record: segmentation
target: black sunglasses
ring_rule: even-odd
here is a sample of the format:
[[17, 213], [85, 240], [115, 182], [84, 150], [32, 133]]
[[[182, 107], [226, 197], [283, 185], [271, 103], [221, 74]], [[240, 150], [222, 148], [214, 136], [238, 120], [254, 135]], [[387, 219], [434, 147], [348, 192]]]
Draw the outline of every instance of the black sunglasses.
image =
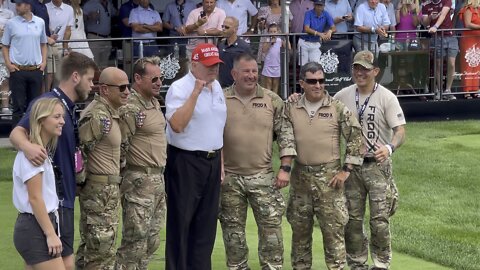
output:
[[222, 29], [223, 28], [227, 30], [231, 28], [231, 27], [226, 25], [222, 25]]
[[312, 85], [316, 85], [318, 81], [319, 84], [324, 84], [325, 82], [325, 78], [320, 78], [322, 79], [305, 79], [304, 81], [308, 84]]
[[128, 89], [130, 89], [130, 84], [119, 85], [105, 84], [105, 85], [113, 87], [118, 87], [120, 92], [123, 92], [127, 90]]

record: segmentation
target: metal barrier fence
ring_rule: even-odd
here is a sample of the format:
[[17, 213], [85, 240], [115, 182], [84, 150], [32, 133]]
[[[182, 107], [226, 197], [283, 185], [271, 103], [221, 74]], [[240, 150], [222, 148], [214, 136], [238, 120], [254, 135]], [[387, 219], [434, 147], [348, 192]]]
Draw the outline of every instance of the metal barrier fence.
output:
[[[426, 30], [404, 31], [396, 31], [392, 33], [414, 33], [415, 39], [406, 40], [380, 39], [374, 50], [381, 71], [377, 77], [379, 82], [394, 92], [398, 97], [419, 100], [428, 100], [435, 99], [435, 89], [438, 89], [437, 97], [442, 98], [445, 86], [447, 59], [444, 48], [445, 32], [453, 31], [461, 50], [456, 57], [455, 68], [452, 90], [453, 94], [460, 97], [467, 94], [478, 93], [478, 88], [471, 92], [464, 91], [467, 81], [480, 82], [480, 47], [475, 44], [466, 46], [464, 40], [467, 36], [461, 34], [469, 29], [452, 29], [450, 30], [440, 30], [429, 38]], [[188, 59], [185, 45], [189, 39], [195, 39], [208, 40], [216, 44], [220, 37], [204, 36], [170, 36], [153, 38], [153, 42], [132, 38], [119, 38], [76, 40], [70, 40], [69, 43], [88, 42], [90, 50], [106, 49], [96, 44], [103, 44], [107, 41], [113, 44], [108, 60], [108, 66], [116, 66], [123, 69], [131, 77], [134, 61], [147, 52], [159, 55], [162, 59], [162, 70], [166, 78], [161, 92], [165, 93], [171, 83], [185, 74], [188, 70]], [[351, 32], [340, 35], [334, 33], [332, 40], [323, 42], [320, 49], [322, 53], [320, 61], [325, 70], [326, 82], [326, 89], [332, 94], [353, 83], [351, 73], [351, 65], [354, 54], [354, 35], [361, 33]], [[292, 50], [281, 49], [281, 74], [280, 95], [285, 98], [292, 93], [301, 91], [298, 82], [299, 62], [298, 57], [301, 52], [296, 41], [304, 34], [289, 33], [275, 35], [290, 41]], [[271, 35], [250, 35], [241, 37], [249, 39], [253, 54], [257, 55], [262, 38]], [[438, 45], [440, 49], [438, 54], [433, 47]], [[9, 94], [1, 93], [1, 99], [5, 98]], [[362, 47], [367, 45], [371, 42], [361, 42]], [[259, 75], [263, 63], [259, 63]], [[480, 41], [480, 36], [473, 38]], [[366, 40], [371, 41], [368, 34]], [[467, 38], [472, 39], [471, 34]]]

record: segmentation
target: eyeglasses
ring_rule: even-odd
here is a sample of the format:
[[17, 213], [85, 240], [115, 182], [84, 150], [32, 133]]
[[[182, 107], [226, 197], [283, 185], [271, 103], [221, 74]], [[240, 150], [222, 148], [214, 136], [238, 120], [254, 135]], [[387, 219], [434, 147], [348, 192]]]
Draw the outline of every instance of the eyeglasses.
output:
[[109, 84], [105, 84], [105, 85], [113, 87], [115, 87], [119, 88], [119, 91], [122, 92], [127, 91], [125, 90], [130, 89], [130, 84], [116, 85]]
[[367, 73], [373, 70], [374, 70], [374, 68], [370, 69], [368, 69], [364, 67], [361, 65], [356, 64], [352, 66], [352, 68], [354, 72]]
[[222, 25], [222, 29], [223, 28], [227, 30], [231, 28], [231, 27], [226, 25]]
[[304, 81], [308, 84], [312, 85], [316, 85], [318, 81], [319, 84], [324, 84], [325, 82], [325, 78], [321, 78], [319, 79], [305, 79]]
[[163, 82], [164, 78], [163, 76], [149, 77], [151, 76], [142, 75], [142, 76], [147, 78], [151, 78], [151, 82], [153, 83], [157, 83], [160, 79], [160, 82]]

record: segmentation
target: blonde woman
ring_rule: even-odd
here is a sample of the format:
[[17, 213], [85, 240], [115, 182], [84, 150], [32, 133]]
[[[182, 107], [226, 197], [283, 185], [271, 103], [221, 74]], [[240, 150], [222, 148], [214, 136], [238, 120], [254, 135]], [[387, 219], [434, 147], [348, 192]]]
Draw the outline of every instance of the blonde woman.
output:
[[[42, 165], [37, 167], [30, 163], [23, 152], [19, 151], [13, 164], [13, 203], [19, 212], [14, 229], [14, 244], [17, 250], [24, 260], [28, 269], [41, 270], [64, 270], [65, 268], [61, 257], [62, 243], [59, 237], [58, 224], [58, 215], [57, 211], [59, 202], [56, 190], [55, 177], [51, 159], [46, 159]], [[64, 123], [64, 108], [60, 100], [56, 98], [40, 98], [33, 104], [30, 116], [30, 131], [29, 138], [31, 142], [46, 148], [49, 153], [54, 153], [58, 138], [61, 134]]]
[[[83, 12], [80, 6], [82, 0], [70, 0], [70, 3], [74, 11], [74, 24], [71, 31], [71, 35], [70, 39], [73, 40], [82, 40], [80, 39], [86, 40], [86, 36], [83, 18]], [[69, 42], [69, 45], [72, 50], [83, 54], [92, 59], [94, 58], [93, 54], [91, 50], [87, 41], [82, 42]]]
[[463, 21], [465, 28], [471, 29], [469, 30], [462, 31], [462, 35], [460, 44], [461, 60], [461, 69], [463, 72], [464, 76], [462, 80], [463, 92], [471, 92], [471, 94], [465, 94], [465, 99], [480, 98], [478, 91], [480, 90], [480, 66], [474, 53], [480, 51], [480, 0], [468, 0], [463, 8], [459, 11], [459, 18]]
[[420, 12], [418, 0], [401, 0], [398, 4], [395, 11], [396, 21], [397, 21], [396, 30], [403, 31], [411, 30], [409, 31], [411, 32], [397, 33], [395, 38], [399, 41], [404, 42], [407, 40], [412, 40], [417, 38], [416, 32], [413, 30], [416, 30], [419, 23], [419, 12]]

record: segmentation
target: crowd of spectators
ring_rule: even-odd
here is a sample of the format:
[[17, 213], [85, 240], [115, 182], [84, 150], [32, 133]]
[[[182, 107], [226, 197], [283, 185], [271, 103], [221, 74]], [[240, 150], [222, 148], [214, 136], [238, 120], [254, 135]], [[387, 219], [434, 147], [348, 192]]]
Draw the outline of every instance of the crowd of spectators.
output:
[[[158, 1], [140, 0], [130, 0], [122, 4], [108, 0], [88, 0], [83, 3], [79, 0], [16, 0], [1, 0], [0, 5], [0, 25], [1, 33], [9, 20], [18, 14], [18, 6], [24, 4], [29, 5], [32, 13], [44, 21], [47, 44], [46, 74], [40, 94], [55, 85], [55, 74], [59, 73], [58, 61], [71, 51], [77, 51], [95, 60], [101, 69], [113, 65], [116, 51], [122, 49], [126, 58], [131, 56], [125, 51], [133, 51], [132, 57], [139, 57], [139, 40], [135, 40], [131, 49], [129, 43], [112, 43], [111, 37], [126, 37], [143, 38], [143, 56], [164, 55], [173, 52], [173, 43], [179, 46], [180, 57], [188, 59], [192, 48], [200, 42], [222, 43], [221, 38], [229, 39], [223, 22], [228, 15], [238, 20], [236, 36], [250, 46], [257, 55], [257, 61], [263, 69], [268, 44], [272, 44], [269, 29], [281, 30], [283, 22], [289, 21], [289, 33], [303, 33], [307, 35], [296, 35], [289, 40], [297, 49], [300, 66], [309, 61], [319, 62], [324, 43], [340, 48], [338, 53], [339, 61], [338, 72], [350, 73], [352, 51], [371, 50], [378, 58], [383, 47], [392, 50], [392, 45], [386, 47], [379, 46], [395, 40], [397, 49], [407, 49], [414, 43], [425, 50], [429, 45], [436, 54], [436, 66], [423, 77], [435, 77], [434, 84], [425, 79], [419, 79], [438, 99], [443, 91], [443, 98], [451, 100], [456, 98], [451, 94], [455, 75], [461, 73], [461, 92], [467, 92], [465, 98], [478, 98], [479, 82], [478, 74], [480, 66], [475, 60], [479, 50], [474, 43], [478, 36], [479, 0], [462, 1], [448, 0], [292, 0], [287, 9], [288, 21], [282, 18], [281, 0], [256, 1], [244, 0], [173, 0], [159, 5]], [[1, 85], [2, 97], [2, 113], [8, 113], [8, 69], [0, 62], [0, 73], [7, 73]], [[277, 90], [276, 84], [271, 84], [267, 76], [262, 76], [261, 84]], [[175, 36], [179, 39], [154, 40], [158, 36]], [[472, 31], [445, 31], [457, 27], [465, 27]], [[258, 41], [244, 35], [262, 34]], [[185, 36], [205, 36], [209, 38], [181, 38]], [[385, 65], [390, 61], [385, 59], [379, 63]], [[67, 41], [84, 39], [90, 42]], [[279, 38], [279, 44], [289, 45]], [[459, 38], [465, 41], [459, 46]], [[457, 73], [454, 67], [461, 68]]]

